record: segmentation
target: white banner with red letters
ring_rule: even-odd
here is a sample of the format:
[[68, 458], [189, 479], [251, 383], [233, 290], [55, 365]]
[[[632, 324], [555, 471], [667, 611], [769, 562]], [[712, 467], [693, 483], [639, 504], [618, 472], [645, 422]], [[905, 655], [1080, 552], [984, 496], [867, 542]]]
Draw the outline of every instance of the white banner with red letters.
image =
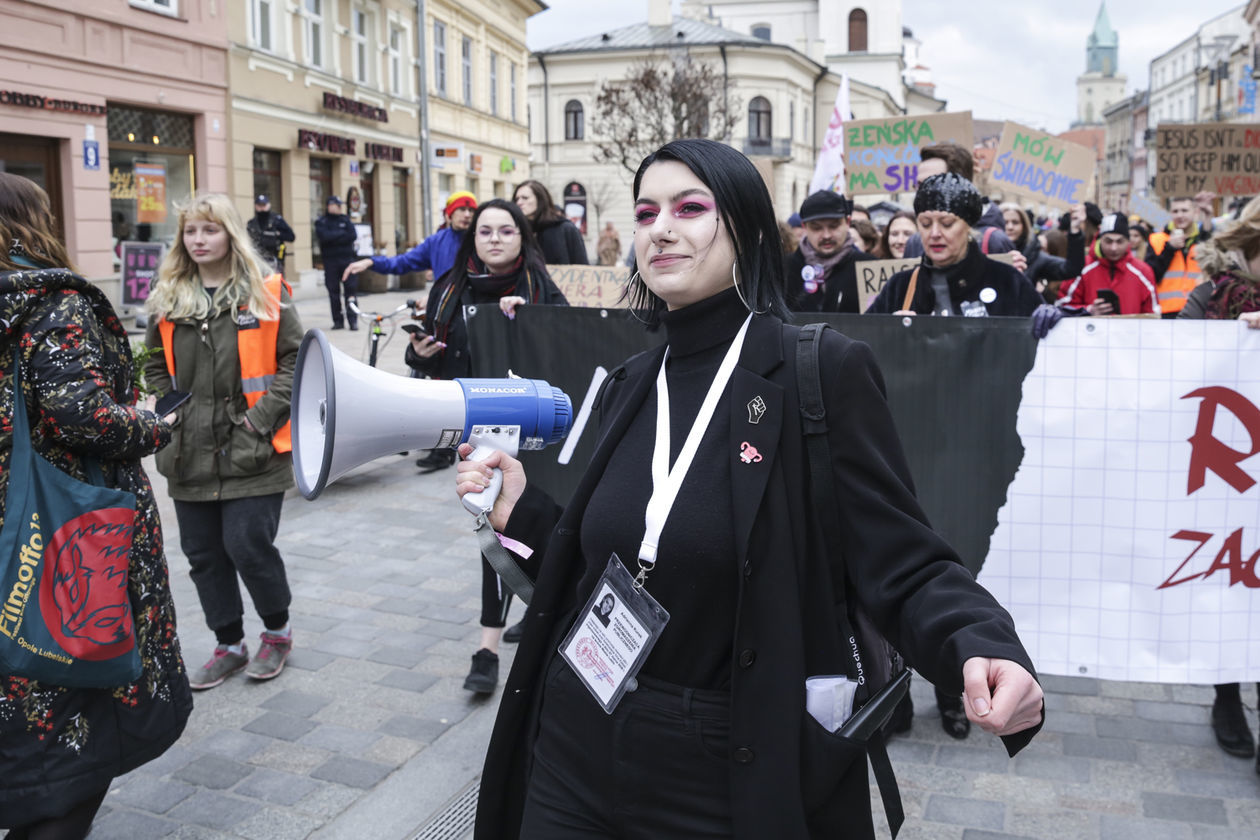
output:
[[1080, 318], [1062, 321], [1040, 345], [1032, 372], [1026, 377], [1016, 426], [1026, 452], [1003, 506], [979, 579], [1010, 611], [1037, 668], [1044, 673], [1166, 683], [1252, 682], [1260, 679], [1260, 332], [1235, 321], [1164, 321]]

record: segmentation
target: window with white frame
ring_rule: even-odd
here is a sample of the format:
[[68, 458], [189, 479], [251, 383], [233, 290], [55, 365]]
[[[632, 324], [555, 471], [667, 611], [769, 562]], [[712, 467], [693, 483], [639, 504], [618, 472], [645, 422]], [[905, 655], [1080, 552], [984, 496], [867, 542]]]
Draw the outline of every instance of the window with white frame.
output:
[[462, 82], [463, 101], [465, 105], [471, 106], [473, 102], [472, 67], [472, 39], [467, 36], [463, 36], [461, 46]]
[[513, 61], [510, 65], [509, 91], [511, 119], [515, 122], [518, 116], [517, 93], [517, 66]]
[[357, 83], [364, 84], [370, 84], [372, 75], [372, 63], [371, 43], [372, 23], [371, 16], [361, 8], [353, 8], [351, 14], [351, 34], [354, 78]]
[[400, 96], [405, 94], [404, 83], [404, 51], [403, 47], [405, 35], [402, 27], [395, 24], [390, 24], [389, 31], [389, 67], [390, 93]]
[[495, 52], [491, 51], [489, 55], [489, 110], [492, 115], [498, 115], [498, 56]]
[[446, 25], [439, 21], [434, 21], [434, 61], [435, 69], [434, 76], [436, 92], [444, 98], [447, 94], [447, 62], [446, 39]]
[[253, 45], [258, 48], [270, 51], [274, 51], [276, 47], [273, 34], [274, 26], [273, 16], [275, 4], [275, 0], [250, 0], [250, 32]]
[[325, 11], [325, 0], [303, 0], [301, 12], [303, 19], [305, 60], [307, 64], [317, 67], [323, 67], [325, 63], [325, 42], [326, 30], [324, 17]]
[[169, 15], [173, 16], [178, 14], [178, 0], [130, 0], [130, 5], [134, 7]]

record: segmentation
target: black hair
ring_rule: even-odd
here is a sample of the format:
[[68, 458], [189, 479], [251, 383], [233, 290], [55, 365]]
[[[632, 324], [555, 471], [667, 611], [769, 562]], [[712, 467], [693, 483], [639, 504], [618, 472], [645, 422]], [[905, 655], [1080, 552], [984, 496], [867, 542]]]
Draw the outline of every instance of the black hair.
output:
[[[683, 164], [713, 193], [719, 216], [732, 242], [736, 257], [739, 291], [748, 306], [759, 312], [768, 312], [786, 320], [791, 320], [785, 298], [784, 268], [777, 222], [769, 192], [761, 175], [746, 156], [725, 144], [703, 139], [684, 139], [670, 142], [643, 159], [636, 172], [633, 183], [633, 197], [637, 202], [643, 175], [652, 164], [663, 161], [674, 161]], [[651, 292], [636, 270], [623, 296], [644, 322], [655, 326], [666, 307], [665, 302]]]
[[546, 273], [545, 259], [528, 220], [516, 204], [505, 199], [495, 198], [479, 205], [462, 239], [451, 270], [452, 280], [461, 279], [460, 275], [467, 275], [468, 260], [475, 254], [476, 230], [479, 220], [484, 212], [489, 209], [500, 209], [509, 213], [521, 235], [521, 254], [524, 258], [525, 267], [532, 268], [537, 272]]

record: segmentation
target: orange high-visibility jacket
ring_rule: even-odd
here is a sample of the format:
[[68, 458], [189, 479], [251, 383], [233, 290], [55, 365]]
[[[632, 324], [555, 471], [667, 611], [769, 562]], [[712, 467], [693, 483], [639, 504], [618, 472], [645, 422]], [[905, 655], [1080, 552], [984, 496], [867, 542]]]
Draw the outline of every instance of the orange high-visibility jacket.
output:
[[[1204, 280], [1196, 258], [1197, 242], [1185, 251], [1178, 251], [1173, 255], [1167, 271], [1159, 282], [1157, 288], [1158, 296], [1161, 312], [1167, 314], [1177, 313], [1184, 307], [1192, 290]], [[1150, 243], [1156, 254], [1161, 254], [1169, 238], [1166, 232], [1151, 234]]]
[[[276, 348], [279, 324], [279, 308], [282, 284], [288, 289], [282, 275], [277, 273], [266, 278], [265, 283], [268, 296], [278, 316], [270, 320], [259, 319], [257, 329], [237, 329], [237, 346], [240, 363], [242, 390], [248, 406], [253, 407], [269, 388], [277, 370]], [[168, 373], [175, 379], [175, 365], [173, 347], [174, 324], [163, 317], [158, 324]], [[272, 435], [272, 445], [277, 452], [288, 452], [292, 450], [290, 420]]]

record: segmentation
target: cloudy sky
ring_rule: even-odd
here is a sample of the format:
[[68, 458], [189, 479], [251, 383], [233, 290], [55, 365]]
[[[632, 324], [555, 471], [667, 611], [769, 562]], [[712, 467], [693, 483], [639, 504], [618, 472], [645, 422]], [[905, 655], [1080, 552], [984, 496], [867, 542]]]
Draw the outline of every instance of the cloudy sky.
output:
[[[939, 96], [949, 101], [949, 110], [971, 110], [978, 119], [1012, 119], [1055, 132], [1066, 130], [1075, 115], [1075, 77], [1085, 70], [1085, 43], [1098, 11], [1099, 0], [1055, 0], [1039, 3], [1028, 0], [973, 0], [946, 4], [937, 0], [903, 0], [903, 21], [923, 43], [923, 60], [932, 70]], [[1120, 71], [1128, 77], [1129, 92], [1146, 87], [1150, 60], [1177, 44], [1207, 20], [1240, 5], [1238, 0], [1199, 0], [1180, 4], [1167, 0], [1108, 0], [1107, 7], [1112, 26], [1119, 34]], [[545, 0], [551, 8], [528, 21], [528, 46], [537, 49], [646, 20], [648, 0]]]

